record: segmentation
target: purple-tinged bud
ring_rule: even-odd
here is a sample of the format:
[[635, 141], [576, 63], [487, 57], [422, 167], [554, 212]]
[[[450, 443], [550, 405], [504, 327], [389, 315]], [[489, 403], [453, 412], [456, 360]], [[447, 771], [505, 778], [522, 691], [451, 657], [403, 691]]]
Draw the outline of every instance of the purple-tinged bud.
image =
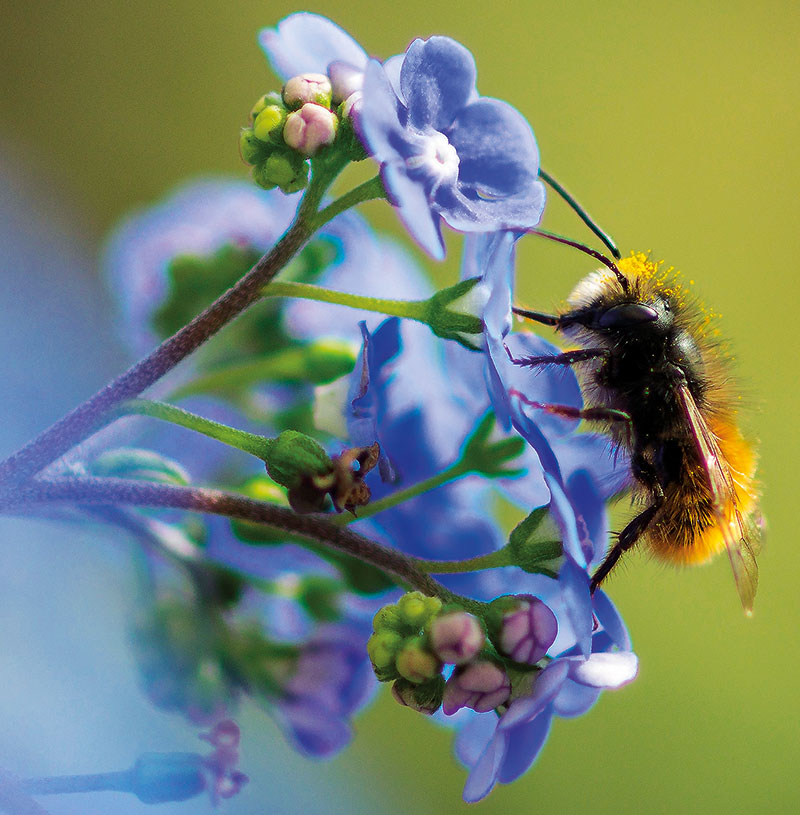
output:
[[361, 91], [363, 85], [364, 71], [355, 67], [349, 63], [342, 61], [334, 61], [327, 67], [332, 90], [332, 99], [334, 104], [339, 104], [356, 92]]
[[445, 685], [443, 677], [439, 675], [429, 682], [417, 685], [403, 678], [397, 679], [392, 686], [392, 694], [397, 702], [425, 715], [433, 715], [441, 706]]
[[313, 156], [322, 148], [334, 142], [338, 126], [338, 119], [336, 115], [326, 108], [318, 104], [308, 103], [288, 116], [284, 125], [283, 136], [285, 143], [305, 156]]
[[313, 73], [307, 73], [290, 78], [284, 86], [282, 96], [284, 104], [291, 109], [297, 109], [308, 103], [315, 103], [327, 108], [331, 105], [332, 83], [326, 75]]
[[459, 665], [465, 664], [475, 658], [482, 649], [486, 640], [485, 632], [480, 622], [475, 616], [463, 611], [458, 611], [444, 614], [434, 619], [430, 625], [429, 634], [431, 647], [438, 658], [445, 663]]
[[413, 638], [406, 643], [397, 655], [395, 665], [399, 674], [410, 682], [420, 684], [436, 677], [441, 672], [441, 664], [435, 655], [423, 647], [422, 638]]
[[447, 715], [452, 715], [463, 707], [467, 707], [479, 713], [488, 712], [503, 704], [509, 699], [511, 692], [511, 683], [505, 671], [496, 663], [488, 660], [479, 660], [455, 669], [445, 687], [442, 710]]
[[519, 663], [533, 665], [543, 658], [555, 639], [558, 631], [557, 619], [551, 609], [542, 600], [530, 595], [517, 595], [497, 598], [492, 604], [493, 630], [493, 641], [499, 652]]

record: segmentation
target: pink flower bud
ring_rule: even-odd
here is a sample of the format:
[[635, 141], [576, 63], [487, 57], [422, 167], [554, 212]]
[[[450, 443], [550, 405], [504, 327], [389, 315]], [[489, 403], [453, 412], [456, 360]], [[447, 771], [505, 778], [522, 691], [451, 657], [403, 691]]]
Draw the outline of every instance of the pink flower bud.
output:
[[301, 109], [290, 114], [287, 118], [284, 126], [283, 137], [286, 144], [306, 156], [311, 156], [315, 154], [323, 147], [333, 143], [336, 133], [339, 119], [329, 110], [315, 103], [308, 103], [303, 105]]
[[307, 103], [315, 103], [327, 107], [331, 104], [331, 82], [325, 74], [306, 73], [289, 79], [284, 86], [282, 97], [284, 103], [288, 108], [295, 109]]
[[442, 662], [451, 664], [460, 665], [467, 663], [476, 657], [485, 644], [485, 633], [478, 619], [467, 612], [459, 611], [438, 616], [430, 625], [430, 641], [434, 652]]
[[551, 609], [541, 600], [530, 595], [520, 595], [515, 598], [517, 606], [511, 608], [504, 614], [496, 643], [499, 651], [517, 662], [532, 665], [542, 659], [554, 641], [558, 631], [557, 619]]
[[456, 669], [446, 684], [443, 701], [443, 713], [451, 715], [463, 707], [467, 707], [479, 713], [487, 712], [494, 709], [508, 700], [511, 692], [511, 685], [508, 677], [503, 669], [495, 663], [487, 660], [480, 660]]

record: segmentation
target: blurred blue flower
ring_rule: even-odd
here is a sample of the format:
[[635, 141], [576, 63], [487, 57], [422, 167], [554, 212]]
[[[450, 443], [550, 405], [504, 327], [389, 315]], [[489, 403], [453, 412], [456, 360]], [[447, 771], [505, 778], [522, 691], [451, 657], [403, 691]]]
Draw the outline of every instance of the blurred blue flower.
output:
[[348, 743], [353, 734], [348, 719], [370, 699], [377, 684], [366, 656], [366, 644], [370, 629], [343, 624], [320, 626], [312, 639], [303, 646], [292, 675], [282, 688], [282, 696], [271, 711], [295, 748], [308, 755], [327, 757], [338, 751]]
[[500, 718], [484, 716], [474, 717], [459, 733], [456, 744], [458, 758], [471, 770], [463, 793], [466, 802], [475, 802], [487, 795], [496, 782], [509, 783], [527, 771], [544, 745], [554, 716], [575, 717], [586, 713], [597, 700], [602, 690], [618, 688], [634, 679], [638, 669], [638, 660], [633, 652], [625, 626], [610, 600], [599, 589], [595, 596], [594, 611], [598, 626], [592, 638], [592, 651], [586, 657], [573, 648], [554, 658], [537, 677], [530, 695], [514, 701]]
[[192, 181], [180, 187], [161, 203], [130, 215], [119, 225], [108, 240], [102, 261], [122, 316], [122, 331], [136, 354], [148, 353], [161, 339], [153, 325], [153, 317], [168, 295], [168, 266], [177, 258], [184, 256], [207, 258], [223, 247], [232, 246], [261, 253], [267, 251], [288, 227], [294, 215], [300, 197], [265, 192], [246, 182], [227, 179]]
[[445, 257], [439, 219], [443, 218], [452, 228], [466, 232], [483, 232], [506, 228], [526, 228], [535, 226], [541, 218], [545, 198], [544, 187], [538, 179], [539, 156], [534, 136], [526, 119], [507, 103], [477, 95], [475, 61], [467, 49], [448, 37], [432, 37], [427, 40], [416, 39], [407, 49], [400, 71], [398, 88], [384, 66], [376, 61], [369, 61], [364, 78], [362, 103], [355, 123], [368, 150], [380, 164], [384, 184], [410, 233], [436, 259]]

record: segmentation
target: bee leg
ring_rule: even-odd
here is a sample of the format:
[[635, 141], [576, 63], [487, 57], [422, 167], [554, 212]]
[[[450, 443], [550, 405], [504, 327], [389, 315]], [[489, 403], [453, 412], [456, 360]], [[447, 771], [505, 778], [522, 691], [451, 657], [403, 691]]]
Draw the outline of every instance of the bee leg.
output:
[[650, 489], [653, 494], [652, 503], [630, 521], [620, 534], [617, 542], [608, 553], [605, 559], [591, 579], [590, 590], [592, 594], [615, 566], [621, 555], [633, 547], [641, 537], [664, 503], [664, 493], [660, 483], [656, 469], [640, 454], [634, 454], [631, 463], [631, 467], [634, 477]]
[[533, 356], [528, 356], [519, 358], [515, 358], [509, 348], [504, 345], [507, 354], [513, 364], [528, 367], [533, 367], [553, 364], [560, 365], [570, 366], [583, 361], [599, 358], [606, 358], [610, 355], [608, 350], [599, 348], [580, 349], [555, 355]]
[[620, 423], [624, 423], [627, 427], [630, 443], [632, 438], [632, 424], [630, 415], [623, 411], [604, 407], [578, 408], [573, 406], [535, 402], [529, 399], [519, 391], [511, 388], [508, 392], [510, 396], [515, 396], [526, 405], [565, 418], [592, 421], [602, 421]]
[[608, 553], [605, 559], [591, 579], [590, 590], [592, 594], [607, 576], [624, 553], [633, 547], [644, 532], [660, 508], [660, 501], [649, 506], [629, 522], [620, 534], [617, 542]]

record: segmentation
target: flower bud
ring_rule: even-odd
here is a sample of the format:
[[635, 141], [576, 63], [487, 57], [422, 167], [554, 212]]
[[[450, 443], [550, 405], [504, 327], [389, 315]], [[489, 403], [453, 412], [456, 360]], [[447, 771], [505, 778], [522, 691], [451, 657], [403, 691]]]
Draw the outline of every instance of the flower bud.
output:
[[382, 608], [373, 616], [373, 631], [377, 632], [387, 629], [395, 631], [402, 631], [405, 625], [404, 621], [400, 615], [400, 611], [397, 605], [393, 604]]
[[283, 106], [281, 94], [276, 92], [270, 92], [261, 97], [254, 105], [250, 112], [250, 120], [253, 124], [258, 115], [268, 106], [272, 105]]
[[530, 573], [538, 573], [557, 578], [563, 559], [563, 549], [560, 539], [561, 535], [547, 507], [541, 507], [534, 510], [514, 528], [509, 538], [507, 549], [513, 564]]
[[281, 143], [283, 130], [288, 114], [288, 112], [283, 105], [268, 105], [259, 113], [254, 122], [253, 127], [253, 132], [256, 138], [265, 143], [271, 142], [277, 144]]
[[349, 98], [355, 93], [361, 91], [363, 85], [364, 71], [357, 68], [349, 63], [337, 60], [331, 63], [328, 67], [333, 103], [338, 105]]
[[432, 331], [441, 338], [454, 340], [472, 350], [480, 349], [482, 340], [483, 324], [481, 316], [489, 290], [480, 284], [480, 278], [469, 278], [436, 293], [429, 299], [427, 321]]
[[402, 705], [406, 706], [426, 715], [431, 715], [437, 711], [441, 705], [444, 691], [445, 683], [443, 678], [440, 674], [430, 681], [422, 684], [414, 684], [403, 678], [397, 679], [392, 686], [392, 694], [396, 701]]
[[252, 128], [246, 128], [241, 131], [239, 143], [240, 154], [244, 162], [252, 166], [264, 161], [268, 158], [271, 151], [270, 147], [257, 138]]
[[330, 473], [333, 468], [332, 461], [320, 444], [310, 437], [298, 431], [286, 430], [275, 439], [266, 440], [266, 455], [265, 462], [268, 474], [273, 480], [289, 489], [300, 486], [304, 479]]
[[284, 104], [291, 109], [297, 109], [308, 103], [313, 103], [327, 108], [331, 106], [332, 92], [331, 80], [325, 74], [305, 73], [289, 79], [284, 86], [282, 96]]
[[[397, 675], [394, 669], [395, 658], [403, 643], [403, 637], [392, 631], [385, 630], [372, 634], [367, 643], [367, 652], [373, 667], [380, 680], [385, 682], [387, 678], [393, 678]], [[395, 676], [389, 677], [390, 672]]]
[[309, 168], [307, 162], [298, 153], [288, 150], [276, 150], [263, 162], [255, 166], [253, 170], [253, 177], [256, 182], [265, 189], [272, 189], [277, 186], [286, 194], [298, 191], [304, 188], [308, 181]]
[[401, 620], [412, 630], [421, 630], [428, 621], [432, 617], [440, 610], [442, 603], [438, 598], [427, 596], [417, 591], [404, 594], [399, 600], [397, 606]]
[[457, 611], [444, 614], [437, 617], [430, 623], [429, 632], [430, 643], [433, 651], [442, 662], [450, 664], [461, 665], [470, 661], [480, 653], [486, 641], [485, 633], [480, 622], [475, 616], [463, 611]]
[[517, 595], [497, 598], [491, 604], [491, 619], [492, 640], [500, 653], [519, 663], [533, 665], [543, 658], [554, 641], [558, 631], [557, 619], [551, 609], [542, 600], [530, 595]]
[[132, 772], [131, 790], [143, 803], [152, 804], [189, 800], [207, 789], [207, 779], [203, 756], [195, 753], [145, 753], [137, 760]]
[[309, 157], [314, 155], [322, 148], [334, 142], [338, 126], [338, 119], [336, 115], [326, 108], [314, 103], [307, 103], [299, 110], [292, 113], [287, 117], [283, 131], [283, 137], [286, 144], [303, 155]]
[[445, 687], [443, 702], [443, 712], [447, 715], [451, 715], [463, 707], [467, 707], [479, 713], [488, 712], [503, 704], [510, 698], [511, 684], [506, 672], [497, 663], [487, 660], [479, 660], [455, 669]]
[[398, 673], [412, 683], [419, 684], [432, 679], [440, 673], [441, 664], [434, 654], [423, 647], [422, 638], [417, 637], [407, 641], [397, 655], [395, 663]]

